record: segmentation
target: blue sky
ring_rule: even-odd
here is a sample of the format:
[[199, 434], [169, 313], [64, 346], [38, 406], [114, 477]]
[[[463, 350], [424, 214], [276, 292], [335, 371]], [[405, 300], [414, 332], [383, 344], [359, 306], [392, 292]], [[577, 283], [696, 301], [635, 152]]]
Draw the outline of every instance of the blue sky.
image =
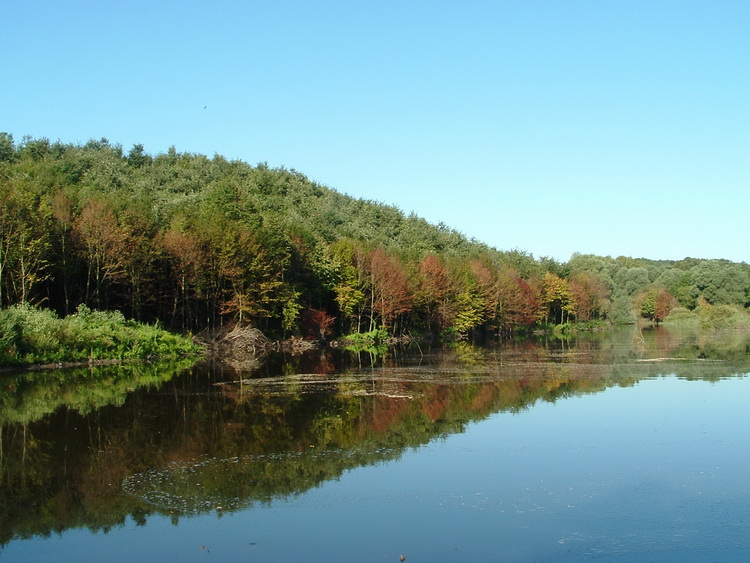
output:
[[63, 2], [5, 2], [0, 19], [1, 76], [0, 127], [20, 142], [24, 135], [78, 143], [103, 136], [127, 149], [139, 142], [153, 155], [169, 148], [296, 169], [317, 182], [353, 196], [391, 204], [504, 250], [517, 249], [566, 261], [573, 252], [660, 259], [711, 258], [750, 261], [750, 32], [750, 3], [743, 1], [463, 1], [357, 1]]

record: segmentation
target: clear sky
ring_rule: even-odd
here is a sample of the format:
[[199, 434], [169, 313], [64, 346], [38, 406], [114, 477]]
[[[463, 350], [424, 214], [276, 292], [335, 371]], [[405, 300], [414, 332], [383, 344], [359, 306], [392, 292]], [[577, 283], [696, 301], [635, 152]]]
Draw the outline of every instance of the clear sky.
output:
[[21, 141], [24, 135], [76, 143], [103, 137], [128, 149], [139, 142], [153, 155], [169, 148], [296, 169], [317, 182], [353, 196], [391, 204], [503, 250], [516, 249], [565, 261], [575, 252], [660, 259], [715, 258], [750, 262], [750, 1], [573, 1], [355, 1], [142, 1], [116, 2], [4, 1], [0, 18], [0, 128]]

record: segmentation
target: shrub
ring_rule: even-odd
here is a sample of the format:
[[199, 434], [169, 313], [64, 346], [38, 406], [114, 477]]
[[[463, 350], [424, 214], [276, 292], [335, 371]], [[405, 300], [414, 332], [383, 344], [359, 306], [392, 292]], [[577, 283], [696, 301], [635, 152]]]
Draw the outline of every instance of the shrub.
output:
[[676, 307], [670, 311], [669, 315], [664, 319], [664, 324], [671, 325], [698, 325], [699, 321], [699, 317], [695, 313], [684, 307]]
[[750, 327], [750, 319], [745, 311], [730, 305], [713, 305], [706, 303], [702, 303], [695, 310], [699, 318], [701, 327], [712, 329], [745, 328]]
[[18, 365], [38, 363], [65, 362], [110, 359], [144, 359], [167, 358], [172, 359], [196, 354], [199, 349], [189, 339], [169, 333], [156, 326], [147, 325], [128, 320], [119, 312], [93, 311], [82, 305], [76, 313], [64, 319], [58, 318], [52, 311], [39, 309], [24, 304], [0, 311], [0, 365]]
[[356, 352], [364, 351], [382, 353], [387, 349], [387, 342], [389, 338], [388, 332], [384, 329], [380, 328], [364, 333], [355, 333], [348, 335], [340, 340], [343, 344], [345, 349]]
[[22, 337], [23, 331], [20, 316], [15, 309], [0, 310], [0, 365], [5, 364], [15, 363], [14, 359], [22, 352]]

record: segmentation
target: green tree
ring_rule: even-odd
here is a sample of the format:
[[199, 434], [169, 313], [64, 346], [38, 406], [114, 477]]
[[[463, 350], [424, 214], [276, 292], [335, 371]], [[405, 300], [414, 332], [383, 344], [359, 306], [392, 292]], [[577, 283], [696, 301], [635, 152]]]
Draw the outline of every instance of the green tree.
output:
[[132, 148], [129, 152], [127, 158], [128, 164], [137, 168], [141, 167], [152, 162], [152, 158], [145, 153], [143, 144], [134, 144]]
[[51, 213], [47, 201], [33, 192], [33, 188], [24, 182], [7, 179], [0, 179], [0, 306], [5, 302], [26, 302], [31, 298], [34, 287], [46, 279], [50, 246]]
[[614, 298], [608, 314], [608, 320], [615, 325], [621, 325], [634, 324], [637, 320], [632, 299], [626, 295], [621, 295]]
[[696, 304], [696, 297], [693, 293], [693, 288], [694, 284], [691, 271], [671, 267], [665, 269], [654, 282], [655, 285], [663, 287], [670, 293], [677, 298], [681, 305], [689, 309], [693, 309]]
[[459, 334], [467, 334], [482, 325], [486, 319], [487, 304], [484, 298], [482, 290], [472, 272], [469, 264], [463, 262], [452, 264], [450, 273], [451, 289], [454, 312], [453, 327]]
[[238, 324], [242, 325], [253, 319], [272, 317], [279, 302], [279, 291], [282, 286], [281, 265], [270, 259], [268, 253], [256, 235], [247, 228], [237, 225], [232, 225], [232, 229], [225, 231], [219, 243], [219, 271], [225, 283], [226, 293], [221, 310], [222, 314], [233, 314]]
[[351, 330], [351, 325], [355, 327], [354, 332], [360, 332], [361, 322], [367, 295], [369, 291], [369, 277], [366, 273], [366, 252], [361, 246], [351, 239], [346, 238], [338, 241], [330, 246], [329, 251], [332, 262], [335, 266], [337, 273], [337, 281], [333, 288], [335, 301], [341, 314], [341, 323], [349, 322], [349, 327], [342, 323], [342, 328]]
[[12, 134], [5, 132], [0, 132], [0, 162], [6, 161], [7, 162], [13, 162], [16, 158], [16, 152], [15, 145]]
[[631, 267], [624, 266], [617, 271], [614, 277], [615, 288], [614, 293], [617, 295], [624, 295], [632, 297], [646, 290], [650, 283], [649, 274], [647, 269], [639, 266]]
[[692, 290], [692, 294], [695, 299], [703, 298], [710, 303], [716, 305], [722, 304], [729, 305], [736, 304], [744, 306], [747, 296], [747, 291], [750, 280], [747, 267], [737, 264], [716, 260], [706, 260], [690, 269], [694, 284]]
[[53, 221], [51, 231], [54, 237], [54, 247], [59, 259], [53, 264], [62, 287], [63, 297], [63, 310], [66, 315], [71, 312], [70, 302], [71, 294], [70, 280], [72, 275], [71, 252], [71, 232], [73, 224], [73, 204], [61, 188], [54, 192], [51, 201], [51, 209]]
[[154, 269], [157, 262], [159, 249], [157, 229], [154, 224], [154, 219], [150, 216], [151, 207], [133, 202], [121, 212], [118, 220], [123, 234], [123, 245], [125, 253], [122, 262], [123, 269], [127, 286], [125, 300], [134, 319], [141, 319], [143, 314], [144, 306], [155, 297], [156, 291], [150, 289], [155, 282], [155, 274]]

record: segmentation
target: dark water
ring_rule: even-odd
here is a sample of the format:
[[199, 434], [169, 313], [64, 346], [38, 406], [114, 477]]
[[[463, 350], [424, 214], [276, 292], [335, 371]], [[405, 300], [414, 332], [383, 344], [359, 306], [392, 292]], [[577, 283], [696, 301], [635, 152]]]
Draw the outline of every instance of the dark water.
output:
[[750, 335], [734, 333], [688, 334], [661, 331], [615, 331], [589, 338], [512, 343], [487, 349], [461, 344], [449, 349], [394, 350], [384, 357], [327, 352], [305, 357], [272, 358], [253, 372], [239, 373], [226, 366], [157, 366], [0, 375], [0, 470], [0, 561], [398, 561], [401, 553], [410, 561], [750, 561], [750, 378]]

